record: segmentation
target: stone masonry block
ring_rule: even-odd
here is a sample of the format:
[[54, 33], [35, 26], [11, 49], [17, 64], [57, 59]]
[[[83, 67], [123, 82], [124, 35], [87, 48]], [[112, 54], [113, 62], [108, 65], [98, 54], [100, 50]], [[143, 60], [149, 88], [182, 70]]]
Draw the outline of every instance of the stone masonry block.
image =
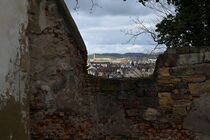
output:
[[193, 96], [199, 96], [205, 93], [210, 93], [210, 80], [207, 81], [202, 83], [195, 83], [189, 84], [189, 90]]
[[177, 65], [189, 65], [198, 64], [203, 62], [204, 54], [205, 53], [192, 53], [190, 54], [183, 54], [179, 55], [179, 58], [177, 62]]
[[148, 108], [144, 113], [143, 117], [144, 117], [145, 120], [150, 121], [154, 121], [158, 119], [158, 116], [160, 116], [160, 113], [158, 112], [159, 111], [154, 108]]
[[182, 100], [178, 100], [174, 102], [173, 107], [173, 114], [176, 115], [181, 115], [182, 116], [187, 115], [187, 114], [191, 107], [192, 102], [191, 101], [191, 100], [180, 99]]
[[165, 108], [170, 108], [172, 106], [173, 102], [173, 100], [170, 92], [161, 92], [163, 93], [158, 93], [159, 101], [159, 103], [160, 107]]
[[169, 72], [169, 68], [167, 67], [163, 67], [165, 68], [160, 68], [159, 71], [159, 76], [162, 77], [169, 77], [170, 76]]

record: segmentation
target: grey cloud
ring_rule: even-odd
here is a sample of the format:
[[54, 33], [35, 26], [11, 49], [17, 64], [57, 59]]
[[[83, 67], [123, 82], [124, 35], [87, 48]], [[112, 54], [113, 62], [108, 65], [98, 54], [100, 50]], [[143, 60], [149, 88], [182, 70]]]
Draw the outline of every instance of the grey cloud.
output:
[[[136, 0], [129, 0], [125, 1], [121, 0], [93, 0], [100, 6], [95, 6], [93, 9], [93, 11], [90, 11], [90, 10], [92, 6], [91, 0], [79, 0], [79, 7], [78, 12], [86, 13], [87, 14], [91, 12], [92, 15], [96, 16], [115, 15], [146, 15], [153, 12], [151, 11], [153, 10], [147, 9]], [[66, 0], [66, 2], [68, 5], [70, 9], [74, 9], [76, 5], [76, 1], [74, 0]]]
[[[87, 15], [82, 13], [72, 13], [73, 16], [75, 20], [80, 28], [80, 29], [94, 27], [111, 27], [116, 26], [114, 27], [125, 26], [131, 25], [133, 24], [132, 20], [136, 18], [138, 16], [133, 15], [133, 16], [118, 15], [117, 17], [116, 15], [104, 16], [96, 17], [91, 15]], [[154, 14], [147, 14], [149, 15], [139, 16], [138, 17], [139, 19], [143, 21], [147, 24], [151, 24], [150, 23], [154, 21], [151, 21], [156, 19], [156, 15]]]
[[125, 35], [121, 30], [127, 29], [131, 28], [132, 24], [131, 19], [137, 16], [147, 24], [152, 24], [152, 20], [156, 17], [151, 11], [137, 3], [135, 0], [128, 0], [124, 3], [123, 0], [98, 0], [98, 2], [103, 8], [99, 8], [95, 7], [92, 14], [89, 13], [91, 5], [90, 0], [79, 0], [80, 4], [80, 8], [78, 13], [71, 9], [75, 6], [75, 0], [65, 0], [79, 29], [88, 49], [88, 53], [99, 53], [112, 52], [116, 53], [135, 52], [146, 52], [154, 48], [154, 43], [148, 35], [140, 36], [135, 43], [139, 46], [134, 46], [133, 42], [128, 42], [131, 44], [125, 44], [129, 39], [130, 37]]
[[[94, 31], [92, 32], [82, 32], [82, 35], [85, 40], [92, 44], [96, 43], [97, 44], [126, 44], [131, 37], [132, 36], [126, 36], [123, 32], [119, 31], [104, 31], [102, 32]], [[129, 43], [138, 44], [151, 44], [151, 42], [153, 42], [150, 37], [151, 36], [145, 35], [141, 36], [140, 36], [135, 40], [137, 41], [133, 42], [132, 41]]]

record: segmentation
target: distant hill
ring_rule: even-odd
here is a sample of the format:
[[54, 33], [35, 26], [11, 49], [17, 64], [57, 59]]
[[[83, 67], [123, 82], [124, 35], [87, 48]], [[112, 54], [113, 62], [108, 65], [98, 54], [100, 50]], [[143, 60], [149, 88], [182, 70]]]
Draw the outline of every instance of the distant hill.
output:
[[[114, 59], [123, 58], [142, 58], [144, 57], [155, 58], [160, 54], [152, 54], [138, 53], [127, 53], [123, 54], [117, 53], [103, 53], [101, 54], [95, 54], [97, 59], [98, 58], [110, 58]], [[90, 59], [93, 59], [94, 55], [94, 54], [91, 54], [92, 55], [88, 55], [89, 60]]]

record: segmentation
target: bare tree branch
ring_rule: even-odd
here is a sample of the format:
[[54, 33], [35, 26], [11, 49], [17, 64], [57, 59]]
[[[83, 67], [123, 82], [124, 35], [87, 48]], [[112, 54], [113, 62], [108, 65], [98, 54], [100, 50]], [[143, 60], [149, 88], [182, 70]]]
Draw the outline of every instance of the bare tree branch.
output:
[[[92, 13], [95, 7], [103, 8], [98, 4], [99, 3], [95, 0], [88, 0], [91, 2], [90, 13]], [[76, 3], [73, 9], [76, 11], [78, 11], [79, 7], [80, 8], [79, 4], [80, 0], [75, 0], [76, 2]]]
[[79, 10], [79, 0], [75, 0], [76, 2], [76, 6], [75, 4], [74, 9], [76, 12], [78, 8]]
[[92, 5], [90, 9], [90, 12], [91, 14], [95, 6], [96, 7], [102, 8], [98, 3], [93, 0], [91, 0]]
[[174, 9], [174, 6], [173, 5], [169, 5], [166, 0], [159, 0], [159, 2], [158, 2], [151, 0], [152, 1], [148, 1], [146, 5], [146, 7], [150, 8], [150, 9], [154, 10], [159, 17], [165, 17], [170, 14], [174, 15], [176, 13]]
[[137, 38], [141, 35], [145, 34], [149, 34], [154, 41], [157, 42], [157, 34], [156, 34], [154, 29], [150, 27], [147, 27], [144, 23], [143, 21], [142, 21], [138, 18], [132, 20], [133, 24], [134, 23], [133, 27], [134, 25], [134, 29], [126, 30], [122, 30], [122, 32], [126, 33], [124, 34], [130, 36], [130, 38], [127, 43], [131, 42], [133, 40], [135, 42]]
[[141, 20], [139, 19], [141, 18], [139, 18], [132, 19], [133, 24], [133, 28], [128, 30], [121, 30], [125, 35], [129, 36], [129, 38], [127, 42], [126, 43], [134, 42], [132, 43], [135, 44], [136, 40], [143, 35], [147, 35], [146, 34], [150, 36], [151, 38], [155, 43], [151, 45], [154, 45], [154, 47], [152, 51], [151, 50], [150, 55], [154, 54], [155, 51], [165, 48], [165, 46], [163, 45], [158, 44], [158, 40], [157, 33], [155, 31], [154, 27], [150, 26], [148, 26]]
[[[128, 41], [126, 43], [133, 41], [134, 45], [135, 43], [137, 38], [141, 36], [146, 34], [150, 36], [153, 41], [155, 42], [154, 46], [155, 46], [153, 50], [152, 49], [151, 54], [158, 49], [166, 46], [158, 44], [158, 35], [155, 31], [155, 27], [151, 27], [146, 25], [144, 22], [145, 21], [140, 20], [140, 18], [136, 18], [131, 21], [134, 23], [134, 28], [126, 30], [122, 30], [122, 32], [126, 35], [130, 37]], [[162, 20], [162, 18], [167, 16], [171, 14], [174, 15], [175, 13], [175, 11], [173, 5], [168, 5], [167, 1], [165, 0], [159, 0], [159, 2], [158, 2], [151, 0], [146, 3], [146, 7], [152, 9], [157, 16], [157, 20], [160, 21]]]

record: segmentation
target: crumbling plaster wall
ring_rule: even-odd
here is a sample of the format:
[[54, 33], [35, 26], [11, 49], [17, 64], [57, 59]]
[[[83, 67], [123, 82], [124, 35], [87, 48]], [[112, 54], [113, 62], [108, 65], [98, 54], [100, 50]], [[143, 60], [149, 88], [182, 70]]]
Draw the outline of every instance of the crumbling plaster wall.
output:
[[[87, 54], [85, 46], [83, 41], [71, 16], [68, 11], [64, 1], [52, 0], [43, 0], [39, 1], [30, 1], [29, 6], [29, 26], [28, 26], [30, 66], [30, 115], [31, 135], [32, 139], [66, 139], [70, 136], [66, 134], [72, 133], [70, 129], [75, 126], [75, 130], [84, 127], [82, 122], [94, 116], [90, 110], [93, 103], [90, 101], [92, 97], [85, 91], [85, 79]], [[78, 132], [75, 136], [80, 135]]]
[[28, 111], [26, 90], [27, 72], [27, 65], [25, 60], [23, 63], [22, 58], [27, 56], [28, 49], [27, 48], [27, 39], [25, 35], [25, 31], [27, 26], [28, 17], [27, 16], [27, 0], [0, 0], [0, 28], [1, 26], [0, 35], [0, 139], [4, 140], [13, 139], [22, 140], [27, 139], [28, 135], [27, 122]]

